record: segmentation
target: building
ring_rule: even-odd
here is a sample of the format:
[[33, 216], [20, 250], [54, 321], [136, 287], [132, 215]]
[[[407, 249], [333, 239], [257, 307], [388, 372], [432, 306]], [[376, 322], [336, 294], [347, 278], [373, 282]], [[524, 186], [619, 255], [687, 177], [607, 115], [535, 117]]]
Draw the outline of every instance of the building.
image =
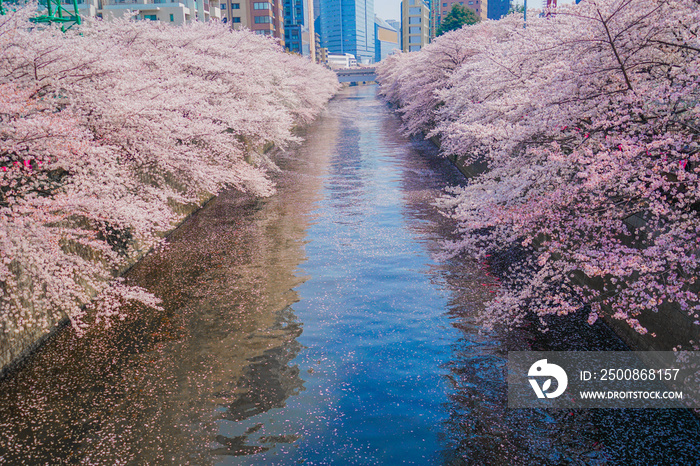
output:
[[[78, 1], [78, 7], [79, 15], [83, 18], [102, 18], [102, 4], [96, 0], [83, 0], [82, 4], [80, 0], [79, 0]], [[70, 8], [70, 6], [67, 7]]]
[[357, 66], [357, 61], [355, 56], [351, 54], [347, 53], [345, 54], [328, 54], [326, 62], [327, 65], [334, 69], [344, 69], [353, 67]]
[[241, 28], [245, 19], [247, 22], [248, 14], [248, 9], [249, 3], [244, 0], [221, 0], [222, 17], [222, 21], [226, 23], [230, 23], [232, 28], [237, 29]]
[[402, 30], [401, 21], [397, 20], [386, 20], [386, 23], [393, 27], [398, 33], [399, 41], [399, 46], [402, 50], [403, 49], [402, 40]]
[[[270, 0], [265, 2], [261, 2], [249, 0], [221, 0], [221, 4], [222, 14], [226, 22], [230, 23], [232, 28], [238, 29], [246, 28], [257, 34], [264, 35], [268, 35], [279, 39], [280, 43], [284, 45], [285, 36], [284, 29], [284, 17], [283, 13], [282, 0]], [[168, 1], [166, 0], [155, 0], [158, 1]]]
[[176, 24], [182, 24], [197, 21], [221, 20], [221, 12], [219, 0], [204, 0], [198, 1], [190, 0], [146, 0], [86, 0], [82, 3], [79, 2], [79, 10], [82, 17], [96, 17], [108, 20], [124, 17], [129, 12], [136, 12], [136, 19], [158, 21]]
[[[324, 61], [322, 61], [320, 56], [323, 50], [325, 51], [326, 49], [322, 49], [320, 41], [320, 36], [316, 31], [313, 36], [314, 40], [314, 52], [311, 57], [313, 61], [317, 63], [321, 63]], [[325, 58], [325, 52], [323, 52]]]
[[383, 20], [375, 16], [375, 62], [379, 62], [391, 54], [400, 51], [399, 38], [399, 34], [397, 30]]
[[325, 48], [319, 46], [317, 49], [317, 63], [325, 65], [329, 64], [328, 63], [328, 50]]
[[406, 52], [418, 51], [430, 42], [430, 8], [421, 0], [405, 0], [401, 2], [402, 26], [402, 50]]
[[284, 0], [284, 17], [285, 45], [288, 50], [306, 56], [312, 56], [315, 61], [315, 39], [314, 16], [313, 1], [305, 0]]
[[321, 45], [329, 50], [329, 54], [343, 55], [348, 53], [354, 55], [359, 63], [368, 64], [374, 62], [375, 57], [374, 16], [374, 0], [320, 0]]
[[487, 11], [487, 15], [488, 19], [497, 20], [508, 14], [510, 7], [510, 0], [488, 0]]
[[[321, 34], [322, 34], [320, 21], [321, 21], [320, 15], [321, 11], [321, 7], [320, 0], [312, 0], [313, 6], [313, 14], [311, 17], [313, 21], [315, 34], [317, 35], [318, 39], [317, 48], [316, 46], [317, 52], [322, 47]], [[318, 56], [319, 51], [317, 54], [317, 61], [321, 62]]]
[[302, 54], [303, 52], [302, 30], [306, 23], [305, 18], [308, 8], [305, 8], [306, 0], [284, 0], [284, 19], [285, 41], [285, 46], [289, 51]]

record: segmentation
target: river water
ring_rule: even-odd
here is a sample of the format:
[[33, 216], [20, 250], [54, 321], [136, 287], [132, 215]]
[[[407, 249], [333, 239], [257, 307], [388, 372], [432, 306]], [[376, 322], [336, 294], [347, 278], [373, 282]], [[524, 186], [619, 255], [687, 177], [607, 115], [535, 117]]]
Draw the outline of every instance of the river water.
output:
[[464, 183], [463, 177], [428, 144], [400, 137], [398, 119], [375, 96], [375, 86], [346, 88], [318, 121], [304, 132], [305, 143], [276, 157], [278, 194], [262, 201], [237, 192], [224, 193], [196, 214], [172, 235], [166, 249], [150, 255], [131, 270], [127, 279], [152, 291], [163, 299], [163, 313], [133, 309], [125, 321], [78, 338], [70, 329], [59, 334], [14, 375], [0, 383], [0, 461], [9, 464], [342, 464], [506, 464], [695, 464], [700, 456], [700, 427], [696, 418], [684, 410], [507, 410], [504, 378], [506, 351], [530, 349], [623, 349], [622, 343], [598, 324], [591, 329], [574, 323], [549, 336], [525, 329], [516, 332], [486, 331], [479, 326], [478, 311], [492, 295], [495, 282], [484, 265], [459, 258], [437, 261], [441, 241], [450, 240], [454, 226], [431, 205], [444, 188]]

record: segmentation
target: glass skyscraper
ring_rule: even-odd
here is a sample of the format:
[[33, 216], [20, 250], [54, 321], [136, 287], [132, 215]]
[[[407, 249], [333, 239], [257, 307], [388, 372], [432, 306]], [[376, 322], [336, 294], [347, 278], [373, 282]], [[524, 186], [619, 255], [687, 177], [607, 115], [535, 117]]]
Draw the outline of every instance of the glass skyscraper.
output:
[[307, 25], [305, 17], [307, 13], [305, 5], [308, 0], [284, 0], [284, 13], [285, 35], [285, 45], [288, 50], [304, 55], [304, 50], [302, 38], [302, 28]]
[[321, 8], [321, 36], [322, 46], [327, 48], [330, 54], [342, 54], [349, 53], [354, 55], [359, 63], [373, 63], [375, 56], [374, 13], [374, 0], [321, 0], [320, 4]]

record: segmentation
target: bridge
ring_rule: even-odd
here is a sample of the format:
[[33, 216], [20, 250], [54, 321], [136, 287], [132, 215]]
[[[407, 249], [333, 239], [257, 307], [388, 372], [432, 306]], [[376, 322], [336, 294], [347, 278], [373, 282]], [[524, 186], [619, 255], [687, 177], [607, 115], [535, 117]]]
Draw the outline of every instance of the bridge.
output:
[[338, 77], [339, 82], [344, 83], [358, 83], [371, 82], [376, 81], [376, 72], [375, 68], [356, 68], [354, 69], [341, 69], [335, 70]]

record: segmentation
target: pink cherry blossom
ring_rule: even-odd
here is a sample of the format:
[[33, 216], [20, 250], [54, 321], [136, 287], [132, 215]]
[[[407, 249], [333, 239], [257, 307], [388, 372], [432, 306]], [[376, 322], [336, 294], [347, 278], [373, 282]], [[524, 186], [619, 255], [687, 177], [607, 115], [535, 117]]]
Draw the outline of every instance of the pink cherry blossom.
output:
[[383, 96], [399, 108], [407, 132], [439, 138], [442, 150], [467, 163], [482, 162], [489, 169], [438, 201], [442, 208], [460, 223], [461, 239], [449, 247], [449, 252], [467, 252], [475, 255], [514, 253], [504, 285], [484, 316], [486, 323], [518, 323], [529, 310], [540, 315], [567, 314], [589, 305], [593, 311], [590, 321], [605, 315], [624, 321], [641, 334], [645, 332], [643, 315], [671, 303], [695, 320], [700, 313], [697, 278], [700, 198], [700, 116], [697, 105], [700, 95], [700, 8], [695, 0], [586, 0], [577, 5], [558, 7], [556, 17], [529, 19], [527, 29], [522, 29], [522, 16], [510, 15], [499, 21], [487, 21], [446, 34], [419, 52], [392, 56], [377, 67]]
[[131, 260], [161, 242], [161, 236], [183, 218], [176, 207], [199, 202], [227, 186], [265, 196], [275, 191], [266, 171], [274, 166], [262, 149], [272, 144], [282, 148], [299, 140], [291, 130], [312, 120], [338, 88], [335, 74], [301, 57], [285, 53], [275, 41], [244, 31], [234, 31], [220, 23], [196, 23], [180, 27], [149, 21], [96, 22], [65, 33], [50, 27], [35, 28], [28, 21], [32, 8], [21, 8], [0, 17], [0, 189], [0, 306], [4, 333], [18, 333], [34, 328], [49, 328], [60, 316], [68, 315], [79, 330], [86, 325], [86, 305], [92, 302], [94, 323], [119, 314], [119, 305], [131, 299], [157, 306], [157, 298], [113, 278]]

